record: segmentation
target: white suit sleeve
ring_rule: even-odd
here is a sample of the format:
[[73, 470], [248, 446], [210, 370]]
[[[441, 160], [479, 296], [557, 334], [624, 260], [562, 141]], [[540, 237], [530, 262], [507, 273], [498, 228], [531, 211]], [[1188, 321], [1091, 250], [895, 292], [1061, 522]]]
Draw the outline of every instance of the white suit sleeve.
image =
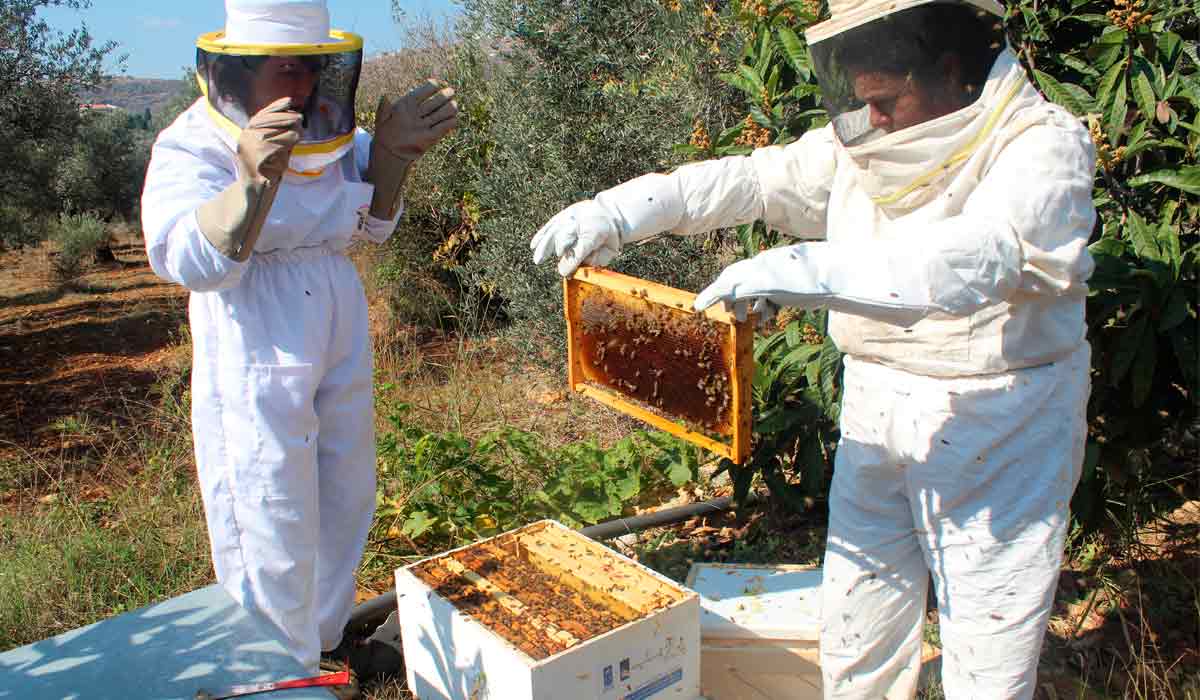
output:
[[823, 307], [889, 323], [909, 325], [935, 313], [961, 317], [1010, 298], [1018, 290], [1032, 294], [1083, 295], [1094, 265], [1086, 247], [1096, 216], [1091, 197], [1095, 160], [1094, 148], [1086, 131], [1068, 116], [1055, 114], [1046, 124], [1032, 127], [1008, 144], [971, 195], [961, 214], [938, 222], [899, 223], [866, 247], [863, 241], [805, 243], [771, 250], [731, 266], [698, 298], [696, 306], [764, 297], [777, 304], [805, 308]]
[[735, 156], [684, 165], [669, 174], [649, 174], [631, 180], [598, 194], [595, 199], [620, 233], [622, 243], [634, 242], [660, 233], [691, 235], [764, 219], [768, 225], [787, 234], [806, 237], [824, 237], [825, 214], [834, 167], [834, 154], [831, 131], [822, 129], [807, 133], [793, 144], [758, 149], [748, 156]]
[[[395, 218], [389, 221], [375, 218], [366, 211], [360, 212], [360, 222], [353, 237], [377, 243], [383, 243], [387, 241], [396, 229], [399, 221], [404, 212], [404, 202], [402, 198]], [[363, 129], [357, 128], [354, 138], [354, 161], [355, 169], [360, 181], [364, 182], [369, 164], [372, 136]]]
[[202, 234], [196, 220], [196, 210], [236, 180], [235, 166], [227, 154], [210, 147], [190, 148], [172, 137], [169, 130], [159, 138], [153, 147], [141, 201], [141, 214], [149, 262], [157, 275], [194, 291], [205, 292], [229, 288], [237, 285], [249, 262], [235, 262], [216, 250]]

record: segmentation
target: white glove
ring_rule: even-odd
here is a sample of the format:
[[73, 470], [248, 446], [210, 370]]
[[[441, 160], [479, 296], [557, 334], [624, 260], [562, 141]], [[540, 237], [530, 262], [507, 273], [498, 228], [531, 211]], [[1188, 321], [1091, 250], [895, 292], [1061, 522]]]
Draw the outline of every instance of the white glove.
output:
[[747, 310], [772, 316], [770, 307], [791, 306], [816, 306], [818, 301], [829, 295], [818, 280], [816, 267], [803, 255], [801, 246], [788, 246], [765, 251], [752, 258], [739, 261], [725, 268], [714, 282], [700, 292], [694, 303], [696, 310], [702, 310], [722, 301], [740, 321], [745, 319]]
[[749, 301], [739, 301], [732, 304], [725, 303], [724, 307], [727, 312], [732, 314], [739, 322], [747, 320], [749, 314], [756, 314], [756, 325], [760, 328], [767, 328], [770, 322], [778, 313], [781, 307], [764, 297]]
[[1020, 248], [1002, 236], [984, 238], [988, 245], [963, 246], [957, 227], [947, 226], [945, 231], [924, 236], [919, 247], [903, 237], [878, 242], [866, 253], [860, 245], [828, 242], [806, 243], [771, 249], [728, 266], [713, 283], [699, 294], [694, 305], [699, 311], [721, 301], [736, 310], [737, 305], [761, 301], [778, 306], [791, 306], [806, 309], [821, 307], [907, 327], [933, 313], [962, 317], [1007, 298], [1020, 280], [1021, 263]]
[[615, 258], [621, 249], [619, 226], [607, 209], [594, 200], [584, 200], [571, 205], [554, 216], [535, 235], [530, 244], [535, 264], [540, 264], [553, 256], [559, 258], [558, 271], [562, 277], [570, 276], [580, 264], [605, 265]]
[[625, 244], [645, 239], [678, 226], [683, 217], [684, 206], [677, 182], [667, 175], [649, 174], [634, 179], [598, 194], [595, 199], [578, 202], [562, 210], [548, 221], [532, 239], [530, 244], [535, 264], [540, 264], [552, 256], [559, 257], [558, 272], [565, 277], [571, 275], [580, 264], [605, 265], [613, 260]]

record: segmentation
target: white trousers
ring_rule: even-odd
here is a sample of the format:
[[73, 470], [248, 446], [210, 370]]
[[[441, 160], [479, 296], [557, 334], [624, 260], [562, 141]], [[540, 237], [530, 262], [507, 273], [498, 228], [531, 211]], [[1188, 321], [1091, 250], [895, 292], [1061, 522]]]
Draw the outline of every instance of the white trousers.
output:
[[310, 670], [317, 671], [320, 653], [338, 645], [354, 601], [355, 574], [373, 517], [375, 493], [375, 457], [372, 384], [372, 360], [365, 296], [355, 268], [345, 256], [317, 248], [257, 256], [239, 285], [220, 293], [192, 293], [190, 311], [194, 353], [192, 415], [197, 463], [217, 579], [242, 606], [263, 615], [281, 630], [293, 655]]
[[1090, 350], [1085, 346], [1066, 359], [1050, 365], [985, 377], [947, 379], [924, 377], [847, 357], [840, 443], [830, 497], [830, 521], [824, 569], [821, 650], [825, 699], [908, 700], [916, 694], [929, 575], [935, 584], [943, 652], [942, 683], [948, 700], [996, 700], [1033, 698], [1038, 660], [1055, 592], [1069, 518], [1069, 502], [1080, 475], [1085, 442]]

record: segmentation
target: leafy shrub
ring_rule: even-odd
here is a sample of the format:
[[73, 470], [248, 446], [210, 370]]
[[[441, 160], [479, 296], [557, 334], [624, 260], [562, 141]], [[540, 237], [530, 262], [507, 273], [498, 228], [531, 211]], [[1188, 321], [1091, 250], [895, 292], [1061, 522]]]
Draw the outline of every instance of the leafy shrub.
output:
[[488, 61], [483, 51], [467, 43], [455, 42], [450, 30], [430, 24], [407, 25], [407, 49], [365, 62], [357, 98], [358, 124], [371, 131], [380, 96], [398, 97], [428, 77], [453, 85], [460, 108], [459, 128], [425, 155], [411, 172], [405, 194], [405, 212], [377, 274], [386, 288], [392, 316], [397, 322], [437, 328], [461, 325], [465, 286], [459, 265], [474, 248], [478, 238], [476, 227], [481, 210], [475, 191], [488, 166], [490, 150], [490, 106], [492, 98], [488, 90]]
[[[1162, 500], [1162, 486], [1179, 486], [1195, 481], [1195, 463], [1177, 453], [1187, 429], [1195, 423], [1200, 355], [1197, 344], [1197, 258], [1200, 254], [1200, 60], [1197, 49], [1200, 3], [1156, 0], [1115, 4], [1093, 0], [1040, 4], [1023, 0], [1012, 7], [1014, 42], [1045, 95], [1089, 122], [1100, 160], [1094, 199], [1100, 218], [1090, 249], [1097, 262], [1088, 309], [1089, 336], [1093, 349], [1093, 390], [1089, 413], [1092, 440], [1082, 484], [1073, 504], [1078, 517], [1093, 528], [1102, 522], [1111, 506], [1128, 509]], [[1125, 509], [1121, 521], [1137, 514]]]
[[[505, 0], [480, 0], [464, 3], [469, 15], [507, 41], [493, 84], [496, 96], [491, 122], [495, 148], [490, 169], [478, 192], [488, 214], [479, 222], [480, 246], [464, 267], [473, 288], [499, 295], [519, 337], [535, 348], [564, 347], [560, 281], [552, 265], [533, 267], [528, 241], [547, 220], [565, 206], [638, 175], [680, 163], [671, 146], [691, 131], [691, 113], [702, 106], [706, 95], [695, 92], [683, 66], [689, 65], [698, 48], [692, 45], [688, 17], [653, 0], [612, 3], [565, 4], [551, 0], [520, 4]], [[684, 239], [638, 246], [622, 255], [614, 269], [675, 286], [697, 289], [712, 278], [718, 268], [704, 240]]]
[[0, 204], [0, 250], [11, 248], [17, 248], [34, 243], [44, 238], [45, 234], [44, 216], [41, 216], [25, 207], [17, 205], [8, 205]]
[[473, 442], [459, 433], [434, 433], [408, 422], [406, 404], [390, 409], [390, 429], [381, 434], [378, 441], [380, 488], [377, 521], [386, 525], [384, 536], [417, 538], [433, 544], [447, 544], [491, 535], [544, 517], [555, 518], [572, 527], [594, 523], [624, 514], [648, 494], [659, 494], [698, 478], [696, 449], [662, 433], [637, 433], [604, 450], [591, 441], [552, 448], [543, 445], [537, 435], [510, 428], [494, 431]]
[[59, 251], [52, 261], [55, 272], [63, 278], [72, 278], [78, 275], [86, 260], [93, 256], [98, 249], [107, 244], [109, 237], [104, 223], [92, 213], [83, 214], [62, 214], [52, 227], [51, 238], [58, 245]]

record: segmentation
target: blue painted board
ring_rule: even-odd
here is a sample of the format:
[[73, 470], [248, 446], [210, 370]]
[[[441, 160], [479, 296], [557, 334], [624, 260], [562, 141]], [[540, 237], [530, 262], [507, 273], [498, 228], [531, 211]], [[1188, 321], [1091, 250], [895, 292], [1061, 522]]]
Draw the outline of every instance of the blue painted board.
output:
[[[0, 700], [193, 700], [198, 688], [216, 692], [234, 684], [306, 677], [309, 673], [286, 650], [276, 629], [264, 619], [243, 609], [216, 584], [178, 597], [0, 654]], [[332, 694], [323, 688], [278, 691], [257, 697], [273, 700], [331, 700]]]

